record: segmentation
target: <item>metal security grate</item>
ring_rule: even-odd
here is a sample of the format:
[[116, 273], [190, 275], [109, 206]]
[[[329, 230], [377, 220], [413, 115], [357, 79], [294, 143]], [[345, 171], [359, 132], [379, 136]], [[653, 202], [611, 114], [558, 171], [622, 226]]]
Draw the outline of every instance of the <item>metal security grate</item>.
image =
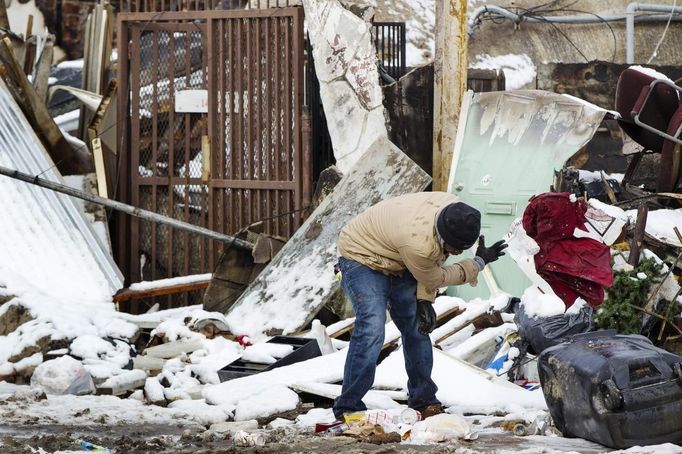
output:
[[[121, 172], [121, 199], [137, 206], [227, 234], [234, 234], [256, 223], [268, 234], [290, 237], [301, 223], [310, 195], [310, 159], [303, 156], [302, 135], [303, 73], [303, 16], [301, 7], [269, 10], [213, 11], [164, 13], [162, 18], [153, 13], [120, 14], [121, 54], [130, 57], [119, 62], [119, 121], [124, 125], [122, 154], [125, 164]], [[118, 225], [117, 259], [129, 282], [211, 272], [225, 244], [139, 219], [120, 219]], [[202, 97], [205, 107], [189, 113], [175, 107], [178, 96]], [[170, 306], [198, 302], [191, 297], [183, 301], [168, 301]]]
[[373, 22], [373, 29], [374, 39], [378, 58], [384, 68], [389, 75], [396, 80], [406, 74], [406, 28], [404, 22]]
[[119, 6], [119, 11], [124, 12], [175, 12], [225, 10], [262, 9], [271, 8], [278, 8], [294, 6], [295, 3], [300, 4], [291, 0], [123, 0], [119, 1], [113, 0], [114, 6]]

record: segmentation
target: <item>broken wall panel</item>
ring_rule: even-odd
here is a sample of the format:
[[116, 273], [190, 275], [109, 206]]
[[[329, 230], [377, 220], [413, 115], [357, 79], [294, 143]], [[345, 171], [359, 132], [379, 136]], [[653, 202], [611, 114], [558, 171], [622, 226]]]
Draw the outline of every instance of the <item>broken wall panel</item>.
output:
[[[108, 252], [72, 198], [2, 176], [0, 183], [0, 219], [13, 219], [11, 223], [2, 228], [3, 240], [0, 244], [0, 266], [6, 266], [17, 274], [32, 278], [32, 284], [44, 289], [47, 294], [64, 292], [76, 295], [81, 293], [81, 288], [92, 288], [94, 282], [101, 294], [88, 296], [109, 297], [122, 286], [122, 276]], [[0, 162], [3, 166], [27, 173], [34, 174], [51, 181], [64, 184], [63, 179], [3, 81], [0, 80]], [[63, 269], [49, 269], [50, 260], [43, 260], [47, 256], [54, 257], [55, 263], [64, 263]], [[18, 225], [26, 229], [24, 234], [14, 228]], [[17, 216], [26, 216], [18, 220]], [[84, 280], [90, 284], [83, 285]]]
[[315, 69], [320, 86], [320, 96], [325, 109], [326, 118], [337, 167], [344, 173], [349, 171], [372, 143], [380, 137], [387, 136], [383, 103], [383, 97], [379, 83], [379, 75], [376, 63], [377, 55], [372, 36], [372, 25], [342, 6], [338, 0], [325, 0], [321, 1], [305, 0], [303, 2], [310, 41], [312, 45]]
[[298, 331], [310, 321], [339, 287], [333, 268], [337, 258], [337, 244], [338, 233], [346, 222], [370, 206], [382, 200], [395, 196], [424, 189], [430, 182], [428, 175], [386, 138], [380, 138], [367, 149], [364, 157], [340, 182], [276, 256], [231, 308], [226, 317], [233, 332], [255, 336], [263, 334], [292, 333]]

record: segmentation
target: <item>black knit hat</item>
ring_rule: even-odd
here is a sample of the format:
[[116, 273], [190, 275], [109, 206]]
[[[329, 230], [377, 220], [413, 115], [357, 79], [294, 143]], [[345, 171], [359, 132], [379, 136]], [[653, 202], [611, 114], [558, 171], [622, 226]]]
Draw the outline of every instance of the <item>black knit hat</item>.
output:
[[465, 250], [473, 246], [478, 238], [480, 233], [480, 220], [481, 216], [478, 210], [462, 202], [457, 202], [445, 206], [440, 212], [437, 220], [436, 227], [439, 234], [445, 243], [450, 246], [458, 249]]

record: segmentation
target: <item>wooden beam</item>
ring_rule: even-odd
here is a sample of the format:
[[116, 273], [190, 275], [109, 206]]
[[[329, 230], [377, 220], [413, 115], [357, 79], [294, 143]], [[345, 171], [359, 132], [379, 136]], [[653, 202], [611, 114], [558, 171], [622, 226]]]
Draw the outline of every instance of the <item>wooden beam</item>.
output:
[[446, 191], [449, 179], [462, 100], [467, 87], [467, 48], [468, 44], [467, 21], [467, 0], [436, 0], [436, 36], [434, 64], [434, 71], [433, 174], [433, 189], [439, 191]]
[[[460, 308], [459, 306], [455, 306], [446, 311], [441, 314], [437, 315], [436, 322], [437, 320], [437, 326], [444, 324], [452, 318], [464, 312], [464, 309]], [[345, 334], [351, 332], [354, 328], [356, 324], [352, 323], [335, 332], [330, 335], [330, 338], [337, 338]]]
[[150, 289], [140, 290], [122, 289], [115, 294], [113, 298], [114, 302], [119, 303], [131, 300], [136, 300], [153, 297], [201, 290], [205, 290], [210, 282], [210, 278], [207, 279], [187, 284], [178, 284], [166, 287], [162, 287]]

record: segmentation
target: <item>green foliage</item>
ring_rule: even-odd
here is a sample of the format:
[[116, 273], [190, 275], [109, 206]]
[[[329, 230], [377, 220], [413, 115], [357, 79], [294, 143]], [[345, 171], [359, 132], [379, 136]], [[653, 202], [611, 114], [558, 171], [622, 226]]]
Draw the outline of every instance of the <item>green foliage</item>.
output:
[[[643, 307], [654, 284], [662, 280], [661, 270], [663, 266], [658, 264], [653, 258], [647, 258], [640, 261], [639, 265], [633, 271], [615, 271], [614, 276], [614, 283], [608, 291], [607, 297], [603, 304], [599, 306], [595, 319], [599, 329], [613, 329], [622, 334], [639, 334], [642, 327], [642, 312], [635, 307]], [[641, 279], [637, 277], [638, 273], [644, 273], [647, 278]]]

